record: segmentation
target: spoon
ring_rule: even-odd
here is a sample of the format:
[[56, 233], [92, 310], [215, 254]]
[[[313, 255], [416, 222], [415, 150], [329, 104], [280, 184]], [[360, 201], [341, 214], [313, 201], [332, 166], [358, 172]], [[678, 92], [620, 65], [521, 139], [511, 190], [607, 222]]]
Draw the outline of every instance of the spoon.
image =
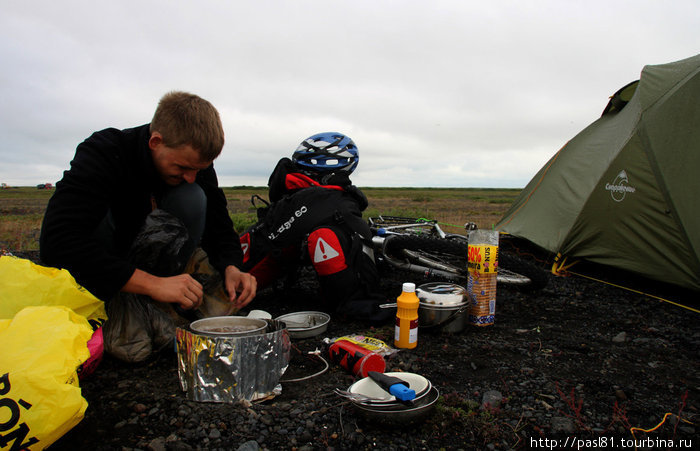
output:
[[339, 389], [335, 387], [334, 391], [336, 394], [349, 400], [364, 403], [374, 403], [372, 402], [386, 403], [388, 399], [382, 398], [371, 397], [360, 393], [354, 393]]

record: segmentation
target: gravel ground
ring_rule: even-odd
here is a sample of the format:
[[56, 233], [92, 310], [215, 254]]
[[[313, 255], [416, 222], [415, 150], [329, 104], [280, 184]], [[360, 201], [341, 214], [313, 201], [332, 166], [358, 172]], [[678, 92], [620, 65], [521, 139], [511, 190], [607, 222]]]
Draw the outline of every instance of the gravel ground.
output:
[[[186, 450], [193, 449], [251, 450], [264, 449], [526, 449], [546, 446], [554, 449], [623, 447], [649, 449], [649, 445], [687, 447], [697, 440], [700, 386], [699, 373], [700, 315], [665, 302], [582, 278], [552, 276], [547, 289], [529, 295], [499, 284], [495, 325], [468, 328], [457, 334], [420, 332], [417, 349], [397, 352], [387, 361], [387, 370], [424, 374], [442, 394], [433, 412], [416, 424], [391, 425], [365, 418], [349, 402], [332, 393], [334, 388], [346, 388], [356, 379], [336, 364], [322, 375], [300, 382], [282, 382], [282, 393], [271, 400], [250, 405], [190, 402], [179, 387], [175, 353], [169, 350], [138, 366], [127, 365], [106, 356], [95, 373], [80, 383], [89, 406], [82, 422], [52, 446], [51, 450], [102, 449]], [[325, 335], [293, 341], [292, 361], [282, 380], [310, 375], [323, 369], [323, 363], [308, 352], [323, 348], [322, 339], [357, 333], [374, 336], [392, 344], [393, 326], [374, 327], [333, 318]], [[269, 289], [260, 293], [251, 308], [262, 308], [273, 315], [318, 308], [314, 278], [306, 277], [288, 290]], [[384, 281], [388, 300], [399, 294], [401, 281]], [[665, 419], [652, 433], [633, 428], [652, 429]]]

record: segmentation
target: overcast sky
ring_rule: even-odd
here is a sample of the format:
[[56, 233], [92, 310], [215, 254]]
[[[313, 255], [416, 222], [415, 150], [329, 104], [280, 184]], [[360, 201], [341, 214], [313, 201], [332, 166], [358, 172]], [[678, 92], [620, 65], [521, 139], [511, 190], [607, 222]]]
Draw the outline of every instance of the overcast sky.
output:
[[221, 114], [226, 135], [225, 149], [215, 163], [221, 185], [264, 185], [277, 160], [291, 154], [301, 140], [317, 132], [335, 131], [347, 134], [357, 143], [361, 163], [351, 179], [358, 186], [523, 187], [563, 144], [600, 115], [610, 94], [638, 77], [644, 65], [672, 62], [700, 53], [700, 2], [696, 0], [477, 1], [459, 0], [303, 0], [31, 1], [0, 0], [0, 182], [20, 186], [59, 181], [78, 144], [94, 131], [109, 127], [128, 128], [149, 122], [160, 96], [171, 89], [193, 92], [212, 102]]

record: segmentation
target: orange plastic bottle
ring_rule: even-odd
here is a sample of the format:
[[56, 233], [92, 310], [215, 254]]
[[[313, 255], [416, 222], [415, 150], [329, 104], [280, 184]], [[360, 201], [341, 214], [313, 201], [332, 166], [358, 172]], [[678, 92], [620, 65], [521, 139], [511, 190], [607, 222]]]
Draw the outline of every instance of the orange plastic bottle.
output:
[[394, 344], [396, 348], [411, 349], [417, 347], [418, 331], [418, 317], [419, 299], [415, 293], [415, 283], [404, 283], [402, 287], [402, 293], [397, 299], [397, 312], [395, 326], [395, 335]]

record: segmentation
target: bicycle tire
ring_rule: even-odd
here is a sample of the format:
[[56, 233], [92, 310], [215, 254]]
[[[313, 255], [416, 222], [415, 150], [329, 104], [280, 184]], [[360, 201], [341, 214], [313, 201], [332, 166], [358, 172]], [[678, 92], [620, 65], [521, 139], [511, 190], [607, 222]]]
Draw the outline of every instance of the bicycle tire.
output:
[[530, 283], [518, 285], [519, 290], [528, 292], [541, 290], [547, 286], [548, 282], [548, 278], [546, 272], [539, 267], [523, 259], [516, 255], [509, 252], [505, 252], [499, 249], [499, 271], [506, 270], [526, 277], [530, 279]]
[[[455, 274], [454, 276], [432, 273], [426, 274], [426, 278], [444, 279], [466, 283], [467, 275], [467, 264], [468, 246], [467, 241], [435, 238], [426, 236], [404, 235], [397, 235], [387, 241], [385, 252], [396, 258], [405, 258], [404, 250], [416, 252], [440, 260], [443, 264], [451, 266]], [[544, 288], [548, 281], [546, 275], [542, 269], [510, 253], [499, 252], [499, 282], [515, 286], [522, 291], [534, 291]]]
[[[464, 242], [440, 239], [422, 235], [396, 235], [387, 239], [384, 251], [389, 259], [395, 261], [410, 262], [411, 269], [401, 267], [400, 270], [414, 273], [422, 273], [424, 280], [438, 280], [466, 284], [467, 276], [466, 266], [467, 246]], [[438, 260], [444, 265], [448, 266], [448, 271], [436, 270], [434, 265], [428, 265], [417, 263], [415, 258], [406, 256], [405, 251], [418, 253], [423, 257], [428, 257], [432, 260]]]

